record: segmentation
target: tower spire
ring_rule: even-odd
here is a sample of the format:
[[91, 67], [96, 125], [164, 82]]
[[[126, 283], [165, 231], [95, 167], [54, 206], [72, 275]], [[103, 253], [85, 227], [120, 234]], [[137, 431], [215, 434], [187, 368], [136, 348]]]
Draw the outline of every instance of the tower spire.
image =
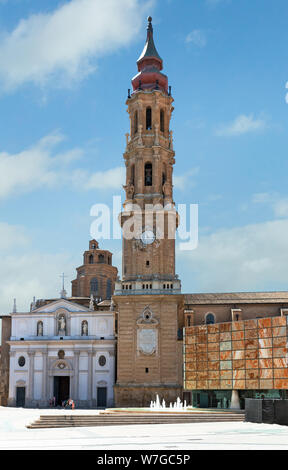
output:
[[145, 45], [143, 50], [137, 62], [138, 66], [141, 61], [146, 58], [154, 58], [158, 59], [161, 63], [161, 66], [160, 71], [163, 67], [163, 62], [159, 54], [158, 53], [154, 43], [153, 33], [152, 18], [150, 15], [148, 18], [147, 35], [147, 37]]
[[167, 76], [161, 73], [163, 66], [163, 61], [158, 53], [154, 42], [152, 21], [152, 17], [148, 16], [147, 36], [143, 51], [137, 61], [138, 73], [132, 80], [133, 91], [150, 89], [159, 89], [167, 93], [168, 93], [168, 80]]

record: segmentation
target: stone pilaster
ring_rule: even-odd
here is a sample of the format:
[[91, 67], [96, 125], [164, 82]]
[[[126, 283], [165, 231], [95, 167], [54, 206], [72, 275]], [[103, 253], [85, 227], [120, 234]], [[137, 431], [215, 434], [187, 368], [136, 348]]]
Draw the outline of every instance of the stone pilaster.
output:
[[10, 360], [10, 370], [9, 385], [9, 389], [8, 406], [15, 406], [16, 404], [16, 389], [15, 384], [13, 378], [14, 378], [15, 362], [15, 351], [11, 351], [9, 352]]
[[88, 378], [87, 397], [90, 408], [92, 405], [92, 395], [93, 377], [93, 358], [92, 351], [89, 351], [88, 354]]
[[79, 400], [79, 360], [80, 352], [78, 351], [74, 351], [74, 383], [73, 398], [75, 401]]
[[44, 406], [48, 404], [47, 389], [47, 350], [46, 350], [42, 352], [42, 365], [43, 363], [42, 370], [42, 401]]
[[28, 380], [27, 402], [27, 406], [31, 406], [34, 398], [34, 367], [35, 351], [28, 351], [29, 361]]

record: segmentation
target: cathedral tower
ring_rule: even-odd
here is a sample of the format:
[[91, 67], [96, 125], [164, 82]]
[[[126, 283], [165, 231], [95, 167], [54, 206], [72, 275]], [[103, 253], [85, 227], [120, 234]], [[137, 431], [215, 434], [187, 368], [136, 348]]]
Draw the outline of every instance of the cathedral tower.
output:
[[97, 241], [93, 239], [89, 243], [89, 250], [85, 251], [83, 257], [83, 264], [77, 268], [77, 278], [72, 281], [72, 297], [91, 297], [91, 295], [96, 299], [101, 300], [110, 299], [113, 293], [118, 271], [117, 268], [112, 265], [112, 253], [107, 250], [101, 250]]
[[130, 133], [126, 134], [126, 150], [124, 154], [126, 169], [125, 200], [120, 218], [122, 227], [123, 243], [122, 281], [116, 281], [114, 300], [118, 324], [117, 379], [115, 390], [115, 398], [116, 406], [146, 406], [158, 395], [168, 401], [173, 401], [181, 394], [182, 372], [182, 341], [178, 336], [179, 320], [182, 315], [182, 305], [181, 284], [175, 272], [175, 236], [178, 220], [174, 206], [172, 173], [175, 161], [174, 156], [172, 132], [169, 127], [173, 108], [173, 102], [167, 76], [162, 73], [163, 62], [156, 49], [153, 37], [152, 17], [148, 17], [147, 39], [142, 53], [137, 61], [138, 73], [132, 80], [133, 91], [128, 93], [127, 106], [130, 119]]

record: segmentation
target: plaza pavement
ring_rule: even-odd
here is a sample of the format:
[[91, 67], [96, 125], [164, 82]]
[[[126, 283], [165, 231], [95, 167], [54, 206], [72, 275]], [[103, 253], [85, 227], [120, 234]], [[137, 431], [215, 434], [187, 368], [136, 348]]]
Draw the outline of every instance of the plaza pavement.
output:
[[73, 428], [41, 429], [28, 429], [24, 426], [37, 419], [42, 414], [53, 414], [57, 413], [98, 414], [99, 410], [42, 410], [0, 407], [0, 450], [105, 450], [109, 452], [109, 450], [161, 450], [165, 451], [190, 450], [288, 450], [288, 426], [239, 422], [205, 423], [157, 425], [142, 425]]

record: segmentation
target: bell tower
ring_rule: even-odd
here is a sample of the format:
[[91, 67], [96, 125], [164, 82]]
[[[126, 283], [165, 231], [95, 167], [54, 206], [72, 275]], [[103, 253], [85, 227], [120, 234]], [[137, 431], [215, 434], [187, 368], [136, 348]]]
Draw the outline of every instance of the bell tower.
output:
[[[174, 206], [172, 177], [175, 160], [174, 156], [172, 131], [170, 129], [170, 123], [173, 110], [173, 102], [167, 76], [162, 73], [163, 62], [156, 49], [153, 37], [152, 17], [148, 17], [147, 39], [142, 53], [137, 61], [138, 73], [132, 80], [133, 91], [131, 96], [129, 89], [127, 103], [130, 122], [130, 133], [126, 134], [127, 142], [124, 158], [126, 167], [126, 183], [124, 187], [126, 194], [121, 220], [123, 236], [123, 250], [122, 273], [123, 282], [116, 285], [116, 295], [120, 290], [145, 291], [150, 291], [179, 293], [181, 288], [179, 279], [175, 274], [175, 234], [178, 220]], [[132, 237], [131, 226], [134, 232]]]
[[126, 148], [124, 154], [126, 170], [125, 199], [120, 217], [123, 241], [122, 280], [115, 283], [114, 301], [117, 330], [117, 379], [115, 387], [115, 406], [146, 406], [158, 396], [167, 402], [175, 400], [182, 392], [182, 342], [178, 335], [178, 331], [182, 316], [183, 300], [180, 281], [175, 273], [175, 235], [178, 223], [178, 217], [173, 199], [173, 167], [175, 163], [172, 132], [169, 127], [173, 110], [173, 100], [167, 76], [162, 73], [163, 62], [155, 47], [153, 35], [152, 18], [148, 17], [146, 44], [137, 62], [138, 73], [132, 80], [132, 94], [129, 88], [126, 104], [130, 120], [130, 132], [126, 134]]

